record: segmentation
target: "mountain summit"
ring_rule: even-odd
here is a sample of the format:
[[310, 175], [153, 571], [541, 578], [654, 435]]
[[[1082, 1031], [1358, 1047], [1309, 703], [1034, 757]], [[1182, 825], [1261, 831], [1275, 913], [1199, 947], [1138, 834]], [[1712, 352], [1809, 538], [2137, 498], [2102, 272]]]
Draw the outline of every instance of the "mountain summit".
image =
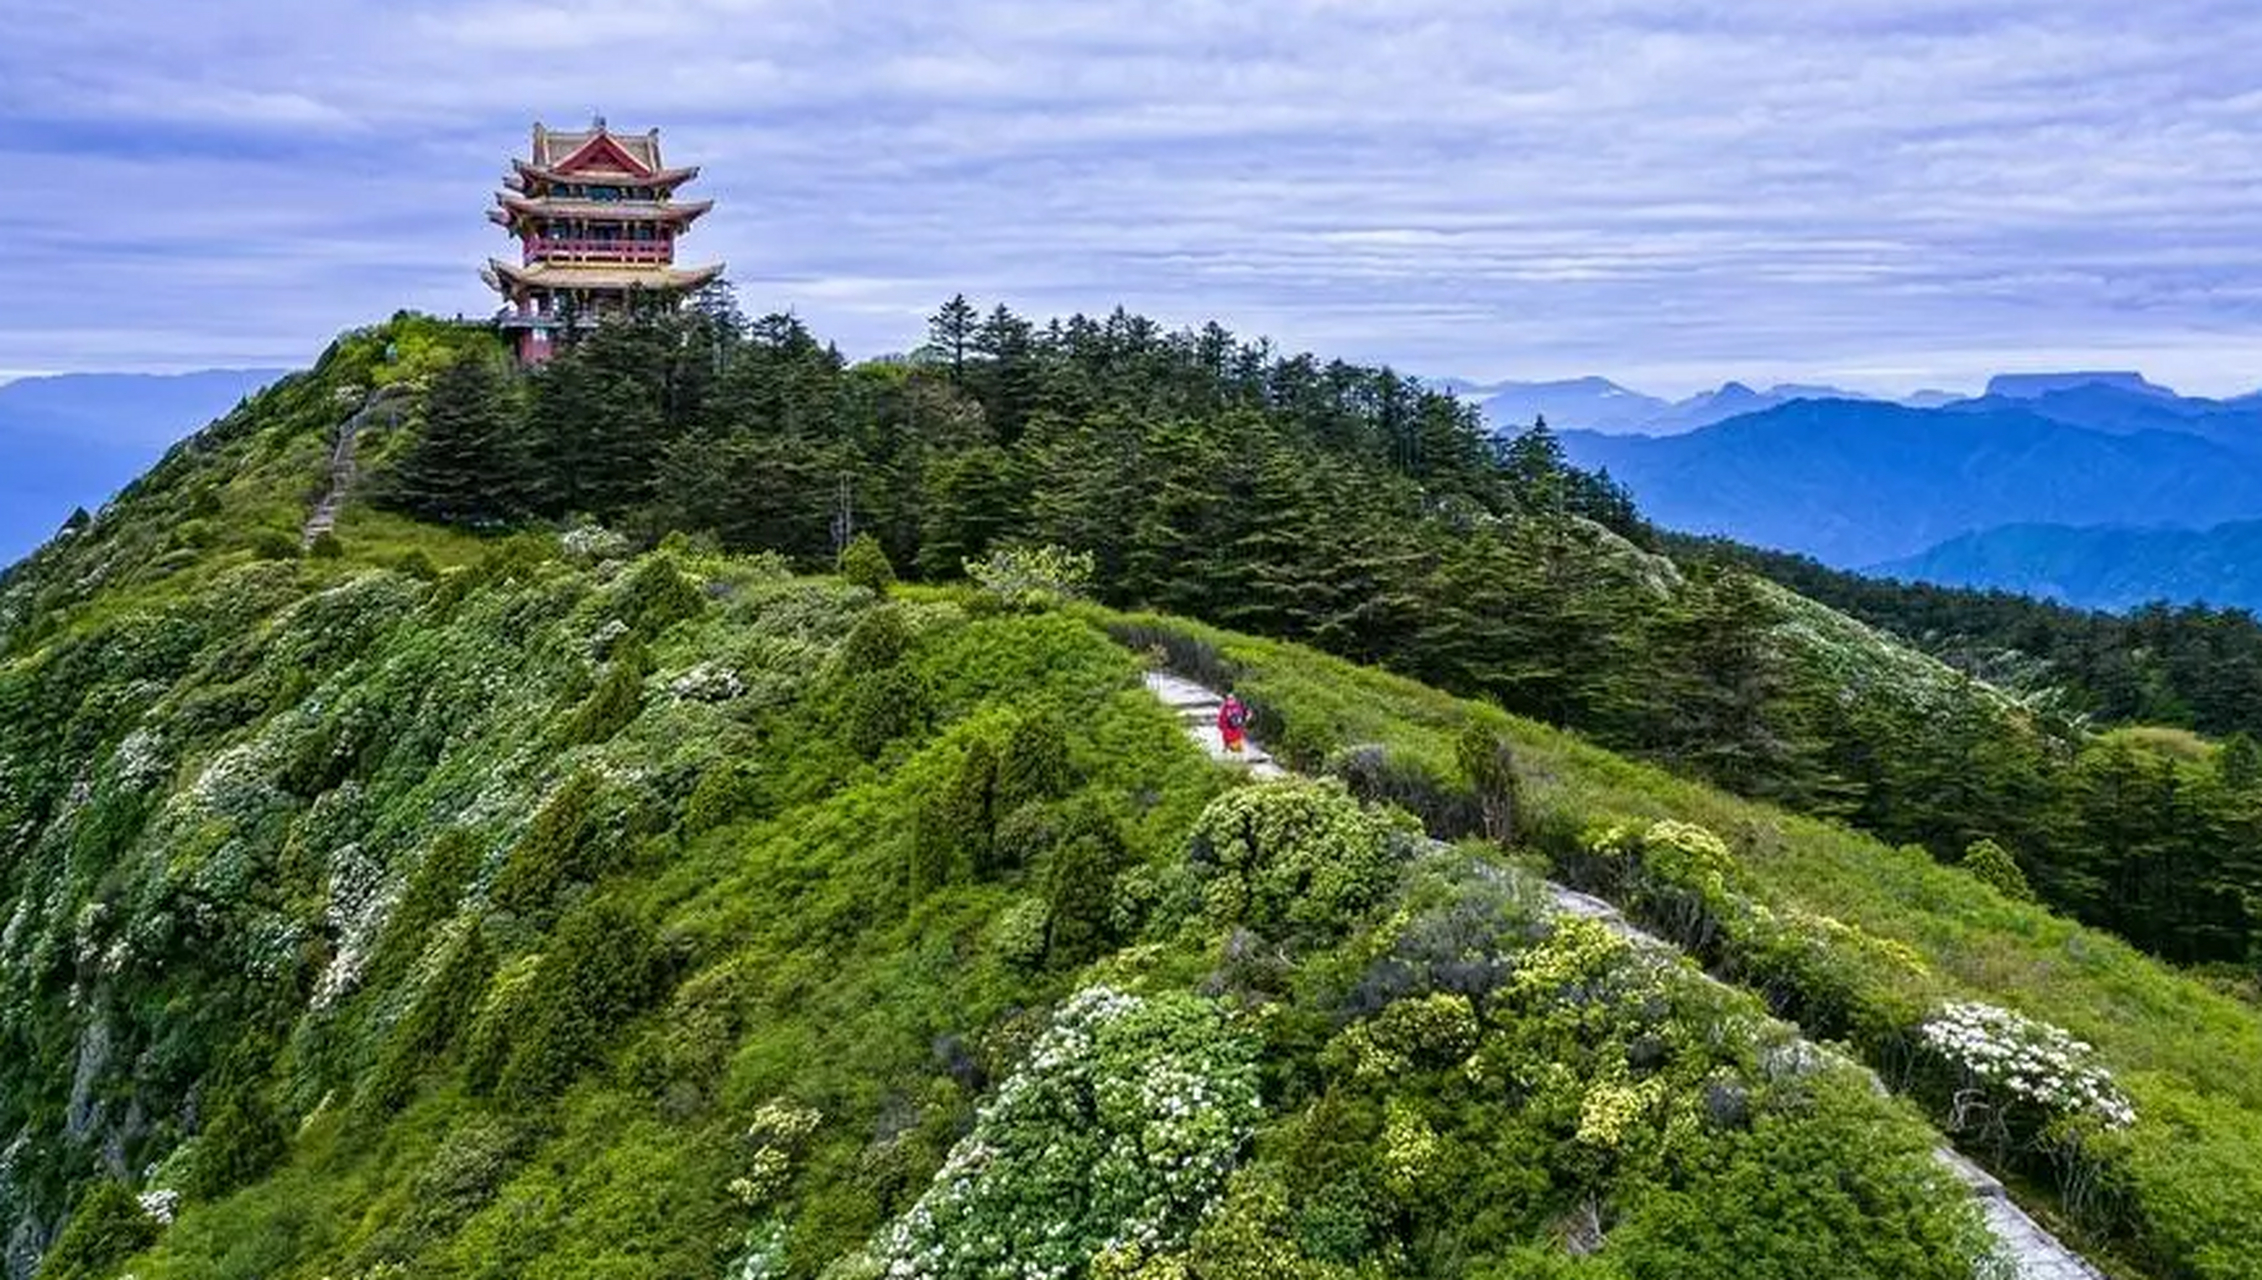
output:
[[2137, 371], [2077, 371], [2075, 372], [2000, 374], [1990, 379], [1985, 392], [1986, 396], [2013, 399], [2035, 398], [2050, 393], [2089, 387], [2104, 387], [2173, 399], [2176, 393], [2172, 389], [2151, 382]]

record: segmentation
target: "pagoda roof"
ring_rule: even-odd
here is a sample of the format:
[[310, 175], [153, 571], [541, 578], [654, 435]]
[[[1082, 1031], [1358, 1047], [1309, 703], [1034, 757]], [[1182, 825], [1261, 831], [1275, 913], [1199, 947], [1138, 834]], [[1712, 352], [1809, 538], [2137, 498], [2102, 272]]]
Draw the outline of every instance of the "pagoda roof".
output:
[[531, 155], [535, 165], [569, 171], [587, 168], [625, 169], [647, 174], [661, 169], [658, 129], [652, 129], [641, 135], [611, 132], [602, 116], [597, 116], [586, 131], [553, 130], [538, 122], [533, 125]]
[[701, 171], [697, 165], [667, 169], [655, 169], [644, 173], [587, 169], [569, 170], [532, 163], [524, 159], [513, 158], [513, 173], [505, 178], [505, 184], [524, 190], [529, 183], [600, 182], [623, 186], [647, 186], [672, 188], [695, 179]]
[[506, 192], [498, 195], [498, 202], [511, 212], [528, 215], [579, 216], [627, 221], [691, 222], [712, 208], [713, 200], [670, 203], [623, 201], [606, 201], [536, 197]]
[[502, 290], [515, 287], [553, 289], [625, 290], [633, 288], [676, 290], [699, 288], [720, 276], [725, 266], [719, 263], [695, 268], [610, 263], [592, 265], [543, 263], [520, 265], [491, 258], [481, 277], [492, 287]]

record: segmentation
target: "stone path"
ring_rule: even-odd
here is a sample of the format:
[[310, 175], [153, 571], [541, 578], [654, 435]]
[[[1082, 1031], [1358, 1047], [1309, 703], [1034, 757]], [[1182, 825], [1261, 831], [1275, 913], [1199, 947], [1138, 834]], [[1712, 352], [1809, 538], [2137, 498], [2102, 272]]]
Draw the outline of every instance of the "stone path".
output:
[[356, 476], [354, 453], [358, 434], [372, 419], [382, 416], [387, 426], [397, 426], [405, 408], [406, 388], [396, 385], [373, 390], [359, 408], [336, 427], [330, 467], [331, 482], [329, 489], [310, 514], [302, 529], [302, 546], [310, 546], [319, 535], [334, 530], [337, 516]]
[[1262, 780], [1286, 776], [1286, 771], [1251, 738], [1242, 752], [1236, 753], [1225, 749], [1216, 721], [1223, 700], [1219, 694], [1193, 682], [1163, 672], [1149, 671], [1144, 675], [1146, 686], [1164, 703], [1178, 713], [1188, 734], [1196, 740], [1213, 759], [1245, 766], [1252, 775]]
[[[2010, 1199], [2001, 1182], [1945, 1143], [1933, 1155], [1970, 1189], [2010, 1265], [2009, 1280], [2107, 1280], [2106, 1276], [2054, 1237]], [[1165, 673], [1150, 671], [1144, 676], [1147, 687], [1180, 715], [1188, 733], [1215, 759], [1246, 764], [1254, 776], [1268, 778], [1286, 777], [1286, 772], [1251, 739], [1245, 752], [1237, 756], [1223, 749], [1216, 723], [1220, 695], [1193, 682]], [[1676, 952], [1679, 948], [1631, 923], [1610, 902], [1551, 881], [1542, 881], [1543, 891], [1559, 914], [1595, 920], [1641, 946]], [[1880, 1095], [1889, 1091], [1873, 1071], [1826, 1048], [1814, 1047], [1861, 1070]]]

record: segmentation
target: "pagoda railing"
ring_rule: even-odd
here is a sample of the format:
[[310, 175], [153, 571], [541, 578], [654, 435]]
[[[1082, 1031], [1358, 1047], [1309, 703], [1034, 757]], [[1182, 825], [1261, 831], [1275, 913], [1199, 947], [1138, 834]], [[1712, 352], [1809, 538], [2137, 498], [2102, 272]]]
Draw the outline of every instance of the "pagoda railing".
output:
[[662, 241], [533, 238], [524, 242], [528, 261], [562, 259], [664, 264], [673, 260], [672, 242]]

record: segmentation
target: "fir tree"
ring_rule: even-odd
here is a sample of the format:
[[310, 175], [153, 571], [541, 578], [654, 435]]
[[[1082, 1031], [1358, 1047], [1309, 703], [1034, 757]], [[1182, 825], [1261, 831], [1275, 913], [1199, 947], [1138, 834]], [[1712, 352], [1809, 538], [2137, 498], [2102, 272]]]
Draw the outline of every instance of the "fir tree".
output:
[[441, 368], [425, 398], [422, 429], [383, 487], [387, 504], [429, 520], [472, 526], [493, 525], [515, 518], [525, 509], [529, 462], [514, 406], [492, 358], [472, 352]]
[[963, 294], [957, 294], [929, 319], [929, 341], [927, 349], [946, 365], [952, 385], [964, 385], [967, 357], [973, 345], [980, 320], [979, 313]]

